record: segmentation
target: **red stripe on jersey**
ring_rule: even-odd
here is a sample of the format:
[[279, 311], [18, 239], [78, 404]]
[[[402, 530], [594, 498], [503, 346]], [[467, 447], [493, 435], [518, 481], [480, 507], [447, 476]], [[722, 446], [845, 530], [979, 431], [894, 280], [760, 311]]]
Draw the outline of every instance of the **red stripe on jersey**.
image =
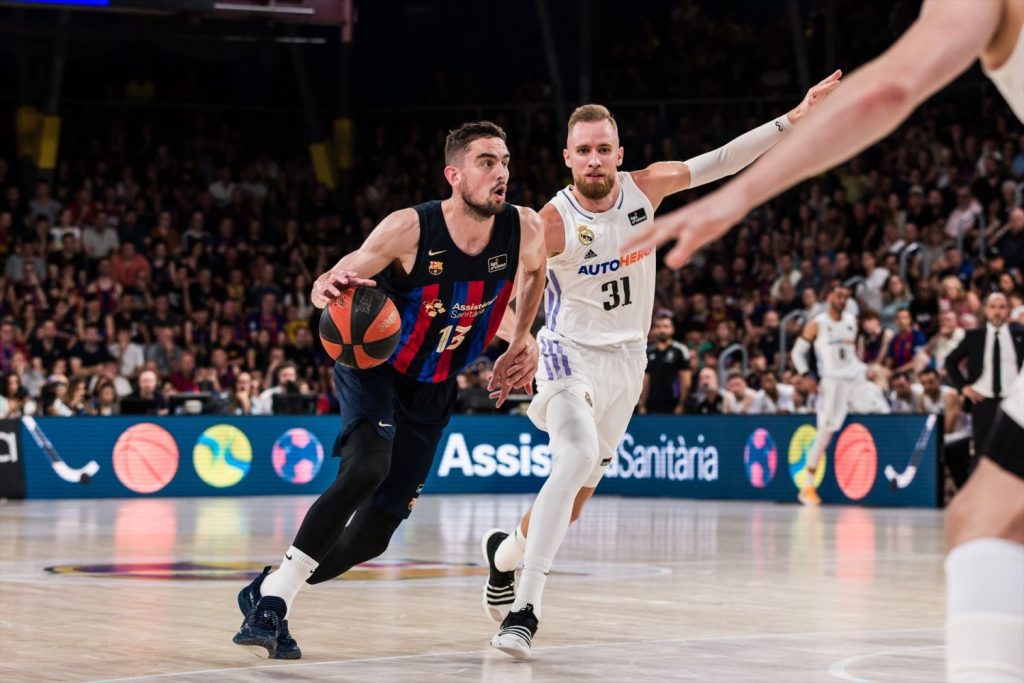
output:
[[[464, 314], [458, 319], [456, 328], [452, 334], [451, 339], [455, 339], [459, 333], [458, 326], [472, 326], [477, 314], [482, 313], [472, 307], [482, 303], [486, 281], [477, 280], [469, 283], [467, 298], [463, 303], [466, 307]], [[448, 378], [451, 365], [451, 360], [456, 348], [449, 341], [449, 346], [442, 354], [437, 364], [434, 375], [434, 382], [441, 382]], [[462, 335], [463, 342], [471, 330]]]
[[484, 348], [486, 348], [494, 337], [499, 327], [514, 288], [514, 280], [507, 282], [495, 303], [489, 322], [484, 341]]
[[393, 367], [400, 373], [405, 373], [416, 356], [434, 319], [424, 311], [423, 306], [437, 299], [440, 288], [440, 284], [433, 284], [423, 288], [419, 314], [416, 323], [405, 344], [393, 363]]

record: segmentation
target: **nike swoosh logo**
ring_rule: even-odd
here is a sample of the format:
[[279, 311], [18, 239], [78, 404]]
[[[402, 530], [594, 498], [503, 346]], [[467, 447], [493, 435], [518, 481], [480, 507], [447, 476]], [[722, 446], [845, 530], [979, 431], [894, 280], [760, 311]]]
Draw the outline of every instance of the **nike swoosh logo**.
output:
[[392, 427], [393, 425], [384, 422], [382, 421], [378, 421], [378, 426], [382, 428]]
[[293, 559], [291, 555], [286, 554], [285, 557], [289, 561]]
[[428, 250], [428, 255], [430, 256], [434, 256], [442, 254], [446, 252], [448, 250], [440, 250], [438, 251]]

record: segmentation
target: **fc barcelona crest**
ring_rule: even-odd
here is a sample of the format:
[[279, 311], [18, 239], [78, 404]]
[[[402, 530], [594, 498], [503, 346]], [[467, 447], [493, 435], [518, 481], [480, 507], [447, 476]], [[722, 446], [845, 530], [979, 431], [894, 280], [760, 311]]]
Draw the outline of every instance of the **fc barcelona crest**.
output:
[[592, 244], [595, 238], [594, 232], [588, 227], [584, 225], [578, 225], [577, 228], [578, 239], [580, 243], [586, 246]]
[[434, 276], [439, 276], [443, 271], [443, 261], [429, 261], [428, 272]]

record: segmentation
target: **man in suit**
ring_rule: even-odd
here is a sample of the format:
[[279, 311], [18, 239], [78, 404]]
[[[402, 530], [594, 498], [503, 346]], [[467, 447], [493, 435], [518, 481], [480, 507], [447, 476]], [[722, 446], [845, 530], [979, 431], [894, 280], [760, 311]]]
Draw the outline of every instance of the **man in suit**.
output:
[[[1001, 293], [993, 293], [986, 298], [984, 309], [986, 322], [984, 326], [967, 332], [963, 340], [946, 358], [946, 367], [950, 381], [965, 397], [965, 407], [971, 411], [976, 455], [990, 432], [1001, 400], [1009, 394], [1009, 389], [1024, 362], [1024, 326], [1014, 323], [1008, 323], [1010, 310], [1007, 298]], [[962, 486], [966, 478], [966, 471], [950, 462], [958, 486]], [[963, 374], [961, 365], [966, 359], [967, 375]]]

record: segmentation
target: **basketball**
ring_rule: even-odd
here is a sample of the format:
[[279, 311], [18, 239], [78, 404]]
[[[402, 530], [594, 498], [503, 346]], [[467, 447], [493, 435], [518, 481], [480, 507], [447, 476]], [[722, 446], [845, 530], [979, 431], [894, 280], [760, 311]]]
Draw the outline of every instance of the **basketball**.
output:
[[401, 317], [393, 301], [380, 290], [366, 287], [357, 287], [344, 290], [340, 296], [332, 300], [322, 311], [319, 326], [320, 339], [327, 353], [336, 361], [352, 368], [363, 369], [372, 368], [386, 361], [396, 349], [401, 335]]

